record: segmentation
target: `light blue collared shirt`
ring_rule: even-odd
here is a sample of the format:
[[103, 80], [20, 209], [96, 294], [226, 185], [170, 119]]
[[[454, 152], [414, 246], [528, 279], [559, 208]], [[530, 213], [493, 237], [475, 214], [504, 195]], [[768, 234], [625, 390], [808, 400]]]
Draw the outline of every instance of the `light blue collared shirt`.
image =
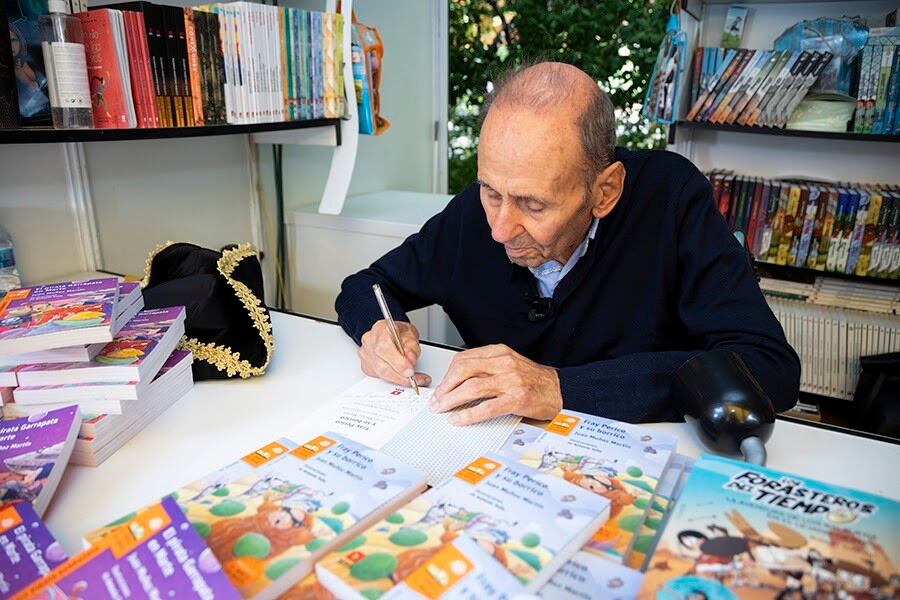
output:
[[572, 269], [578, 261], [586, 253], [589, 243], [595, 236], [599, 222], [599, 218], [594, 218], [587, 235], [568, 260], [564, 266], [557, 261], [551, 260], [537, 267], [529, 269], [536, 278], [539, 292], [542, 297], [551, 298], [558, 284]]

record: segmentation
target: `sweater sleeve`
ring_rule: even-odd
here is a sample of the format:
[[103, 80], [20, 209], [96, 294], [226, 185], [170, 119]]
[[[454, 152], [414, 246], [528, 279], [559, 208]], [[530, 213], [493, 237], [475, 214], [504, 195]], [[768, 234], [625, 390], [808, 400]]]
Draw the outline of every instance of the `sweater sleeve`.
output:
[[362, 337], [377, 321], [383, 318], [372, 289], [372, 284], [379, 283], [394, 319], [398, 321], [408, 321], [407, 312], [435, 304], [441, 304], [447, 296], [459, 243], [462, 203], [467, 199], [462, 196], [473, 193], [471, 188], [452, 200], [444, 210], [427, 221], [419, 232], [410, 236], [402, 244], [374, 262], [371, 266], [348, 277], [343, 281], [335, 306], [340, 326], [359, 346]]
[[696, 170], [683, 187], [676, 213], [677, 295], [677, 315], [686, 338], [691, 340], [691, 350], [639, 353], [558, 370], [565, 408], [631, 422], [670, 420], [679, 418], [669, 396], [675, 371], [696, 352], [718, 348], [733, 351], [739, 355], [772, 401], [776, 412], [787, 410], [795, 404], [799, 389], [800, 365], [797, 355], [787, 343], [782, 329], [764, 299], [745, 251], [730, 232], [714, 205], [708, 181]]

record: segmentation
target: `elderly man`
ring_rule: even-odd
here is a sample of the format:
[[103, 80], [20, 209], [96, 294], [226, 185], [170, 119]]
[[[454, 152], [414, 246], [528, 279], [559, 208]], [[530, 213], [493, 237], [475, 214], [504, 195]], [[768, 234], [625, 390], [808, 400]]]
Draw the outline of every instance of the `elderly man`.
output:
[[547, 420], [564, 408], [632, 422], [677, 419], [668, 395], [675, 371], [696, 352], [720, 347], [739, 354], [780, 412], [794, 405], [799, 387], [799, 361], [762, 296], [745, 253], [713, 205], [709, 182], [687, 159], [664, 151], [629, 151], [615, 147], [614, 111], [610, 101], [587, 74], [570, 65], [546, 62], [507, 74], [495, 87], [486, 107], [479, 143], [478, 181], [460, 194], [417, 233], [363, 271], [346, 278], [335, 304], [341, 326], [359, 345], [362, 371], [400, 385], [413, 375], [421, 386], [431, 383], [429, 375], [414, 371], [420, 350], [415, 326], [398, 321], [406, 356], [395, 350], [371, 288], [380, 283], [395, 319], [406, 321], [405, 312], [437, 303], [445, 309], [469, 349], [458, 353], [433, 395], [431, 410], [444, 412], [481, 398], [485, 401], [451, 414], [451, 423], [468, 424], [506, 413]]

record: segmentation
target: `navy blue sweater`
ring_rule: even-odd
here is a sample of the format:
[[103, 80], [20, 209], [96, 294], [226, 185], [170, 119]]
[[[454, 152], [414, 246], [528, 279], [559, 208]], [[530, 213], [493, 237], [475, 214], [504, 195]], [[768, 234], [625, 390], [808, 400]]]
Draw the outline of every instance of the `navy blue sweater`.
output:
[[400, 246], [344, 281], [335, 305], [341, 326], [357, 342], [382, 317], [370, 287], [380, 282], [395, 317], [435, 303], [443, 307], [469, 348], [502, 342], [537, 363], [557, 367], [565, 408], [631, 422], [671, 420], [679, 418], [668, 396], [674, 372], [696, 351], [722, 348], [738, 352], [780, 412], [795, 404], [799, 386], [800, 363], [763, 297], [746, 254], [714, 206], [708, 181], [687, 158], [663, 151], [629, 151], [619, 148], [614, 157], [626, 166], [624, 192], [616, 207], [602, 220], [585, 254], [559, 283], [552, 298], [553, 308], [550, 318], [530, 322], [528, 315], [537, 296], [536, 282], [528, 270], [510, 263], [501, 244], [494, 242], [480, 202], [478, 185], [470, 186]]

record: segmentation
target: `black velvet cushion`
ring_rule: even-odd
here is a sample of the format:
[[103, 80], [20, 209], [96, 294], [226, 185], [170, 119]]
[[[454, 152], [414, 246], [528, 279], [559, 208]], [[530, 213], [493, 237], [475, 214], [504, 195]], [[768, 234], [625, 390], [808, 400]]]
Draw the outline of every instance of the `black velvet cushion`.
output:
[[179, 346], [194, 353], [193, 373], [195, 380], [262, 375], [269, 363], [273, 349], [270, 318], [264, 302], [264, 292], [261, 268], [255, 249], [247, 243], [219, 252], [187, 243], [174, 243], [152, 253], [148, 261], [143, 292], [145, 307], [150, 308], [184, 305], [186, 309], [185, 336]]

